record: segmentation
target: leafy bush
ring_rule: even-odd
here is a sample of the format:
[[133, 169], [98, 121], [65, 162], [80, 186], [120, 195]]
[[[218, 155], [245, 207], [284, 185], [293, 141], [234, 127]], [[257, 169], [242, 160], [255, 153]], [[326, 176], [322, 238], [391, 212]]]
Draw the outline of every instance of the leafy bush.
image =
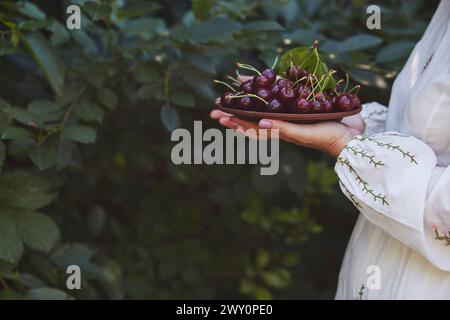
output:
[[[362, 92], [364, 98], [386, 101], [391, 80], [423, 31], [436, 5], [423, 1], [382, 1], [382, 30], [366, 30], [365, 1], [235, 0], [153, 1], [129, 0], [101, 1], [69, 1], [82, 7], [82, 29], [69, 31], [65, 26], [67, 1], [0, 1], [0, 134], [0, 160], [2, 167], [0, 178], [0, 298], [113, 298], [214, 298], [331, 297], [342, 252], [356, 213], [337, 191], [335, 177], [329, 160], [316, 152], [282, 145], [281, 172], [273, 177], [258, 176], [259, 169], [251, 166], [173, 166], [170, 160], [170, 131], [180, 126], [191, 128], [194, 120], [203, 120], [204, 127], [217, 125], [208, 120], [208, 112], [217, 93], [211, 81], [233, 71], [235, 61], [264, 65], [270, 63], [284, 49], [319, 41], [329, 63], [355, 80], [373, 88]], [[82, 290], [69, 291], [66, 287], [66, 267], [73, 263], [82, 268]], [[323, 265], [319, 275], [310, 269], [313, 263]]]

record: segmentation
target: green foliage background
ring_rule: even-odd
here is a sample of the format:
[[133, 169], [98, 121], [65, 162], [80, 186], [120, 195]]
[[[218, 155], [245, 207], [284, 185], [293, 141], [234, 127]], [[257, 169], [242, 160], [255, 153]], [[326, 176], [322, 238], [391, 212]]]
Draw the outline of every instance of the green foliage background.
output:
[[[208, 119], [208, 111], [221, 88], [214, 87], [212, 80], [232, 73], [236, 60], [260, 66], [271, 64], [276, 55], [287, 48], [310, 44], [317, 39], [329, 65], [366, 86], [361, 92], [363, 99], [387, 102], [391, 82], [426, 26], [437, 5], [437, 1], [370, 1], [382, 6], [382, 29], [370, 31], [365, 27], [366, 1], [246, 0], [144, 1], [138, 0], [89, 1], [1, 1], [0, 6], [0, 245], [0, 298], [60, 299], [225, 298], [332, 298], [344, 249], [357, 213], [338, 191], [331, 160], [317, 152], [281, 144], [281, 173], [273, 177], [261, 177], [257, 166], [173, 166], [170, 160], [170, 130], [180, 126], [191, 129], [194, 120], [203, 120], [204, 127], [217, 126]], [[69, 4], [80, 4], [82, 12], [82, 30], [68, 31], [65, 27], [66, 9]], [[82, 290], [68, 291], [66, 287], [66, 266], [76, 264], [82, 267]]]

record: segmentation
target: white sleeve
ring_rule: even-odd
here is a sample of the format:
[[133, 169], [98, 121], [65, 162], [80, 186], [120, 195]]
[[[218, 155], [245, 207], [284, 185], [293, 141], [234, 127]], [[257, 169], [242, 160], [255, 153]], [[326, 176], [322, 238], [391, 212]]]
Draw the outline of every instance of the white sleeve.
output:
[[437, 158], [432, 149], [424, 143], [414, 137], [393, 132], [385, 132], [369, 136], [363, 135], [354, 137], [344, 148], [338, 158], [335, 169], [339, 177], [341, 188], [346, 195], [368, 220], [411, 248], [419, 252], [436, 267], [450, 272], [450, 168], [437, 166]]
[[376, 102], [372, 102], [363, 104], [361, 113], [360, 114], [365, 124], [365, 134], [369, 135], [385, 131], [385, 125], [387, 114], [387, 107]]

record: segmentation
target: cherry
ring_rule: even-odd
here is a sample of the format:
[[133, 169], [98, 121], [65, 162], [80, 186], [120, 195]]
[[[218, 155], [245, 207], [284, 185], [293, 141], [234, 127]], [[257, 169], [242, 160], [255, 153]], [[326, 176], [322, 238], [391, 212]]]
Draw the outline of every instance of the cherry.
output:
[[353, 108], [361, 108], [361, 102], [359, 96], [356, 94], [352, 93], [348, 95], [351, 100], [353, 104]]
[[244, 82], [240, 85], [241, 90], [248, 94], [249, 93], [253, 93], [253, 79], [252, 81], [251, 79]]
[[295, 100], [295, 101], [291, 106], [292, 111], [296, 113], [307, 113], [311, 110], [311, 106], [312, 107], [310, 102], [304, 98], [299, 98]]
[[283, 103], [288, 104], [289, 104], [294, 101], [296, 97], [296, 93], [295, 92], [291, 87], [285, 86], [286, 87], [282, 87], [279, 94], [279, 98]]
[[286, 77], [290, 80], [295, 82], [296, 81], [302, 77], [300, 75], [301, 71], [296, 65], [292, 65], [287, 69], [286, 73]]
[[277, 81], [277, 85], [281, 87], [287, 87], [285, 86], [292, 87], [293, 83], [289, 80], [285, 79], [280, 79]]
[[258, 75], [253, 78], [253, 84], [256, 89], [265, 88], [270, 88], [270, 87], [272, 84], [271, 80], [267, 77], [263, 75]]
[[311, 92], [309, 88], [305, 86], [299, 86], [297, 90], [297, 95], [298, 93], [299, 98], [305, 98], [305, 99], [309, 96]]
[[322, 100], [322, 104], [324, 108], [324, 112], [329, 113], [334, 111], [334, 105], [330, 100], [326, 99], [323, 102]]
[[235, 103], [233, 98], [233, 93], [229, 92], [224, 92], [220, 100], [221, 105], [224, 107], [233, 107]]
[[316, 100], [311, 102], [311, 108], [312, 112], [316, 113], [320, 113], [324, 111], [324, 106], [321, 101]]
[[251, 106], [253, 102], [251, 98], [249, 97], [243, 97], [239, 99], [239, 107], [242, 109], [246, 110], [250, 109]]
[[315, 94], [315, 99], [320, 101], [324, 101], [326, 98], [323, 92], [319, 92]]
[[272, 99], [267, 107], [267, 111], [270, 112], [278, 113], [283, 112], [285, 108], [284, 107], [283, 103], [280, 100], [276, 99]]
[[349, 96], [344, 94], [337, 97], [335, 103], [336, 108], [340, 111], [349, 111], [353, 109], [353, 103]]
[[271, 69], [266, 69], [261, 72], [261, 75], [267, 77], [271, 83], [271, 84], [275, 83], [277, 77], [275, 72]]
[[279, 93], [281, 89], [281, 88], [278, 84], [274, 84], [276, 85], [273, 85], [271, 89], [271, 93], [273, 97], [278, 97]]
[[257, 96], [258, 96], [266, 101], [269, 101], [271, 99], [272, 95], [270, 91], [266, 89], [261, 89], [257, 91]]

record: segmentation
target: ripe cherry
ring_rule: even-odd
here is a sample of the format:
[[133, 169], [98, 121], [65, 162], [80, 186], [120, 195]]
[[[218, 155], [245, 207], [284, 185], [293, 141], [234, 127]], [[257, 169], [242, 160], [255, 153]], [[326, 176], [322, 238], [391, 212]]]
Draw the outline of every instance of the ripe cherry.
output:
[[276, 96], [277, 98], [281, 89], [281, 87], [277, 84], [276, 84], [272, 86], [271, 91], [272, 97], [276, 98]]
[[267, 88], [268, 90], [272, 84], [271, 80], [267, 77], [263, 75], [258, 75], [254, 77], [253, 82], [255, 89]]
[[353, 108], [361, 108], [361, 102], [359, 96], [356, 94], [352, 93], [348, 95], [351, 100], [353, 104]]
[[308, 113], [311, 109], [311, 103], [307, 100], [303, 98], [297, 98], [291, 106], [292, 111], [296, 113]]
[[281, 87], [286, 87], [284, 86], [292, 87], [293, 83], [289, 80], [285, 79], [280, 79], [277, 81], [277, 85]]
[[287, 69], [286, 73], [286, 77], [290, 80], [295, 82], [296, 81], [302, 77], [300, 75], [301, 71], [296, 65], [292, 65]]
[[271, 83], [271, 84], [275, 83], [276, 79], [276, 73], [271, 69], [266, 69], [261, 72], [261, 75], [267, 77]]
[[261, 89], [257, 91], [257, 96], [258, 96], [266, 101], [269, 101], [271, 99], [272, 95], [270, 91], [266, 89]]
[[324, 111], [324, 107], [321, 101], [316, 100], [311, 102], [311, 111], [315, 113], [322, 113]]
[[243, 97], [239, 99], [239, 108], [246, 110], [249, 110], [252, 105], [253, 100], [249, 97]]
[[353, 109], [353, 103], [351, 99], [346, 95], [345, 94], [337, 97], [336, 100], [335, 104], [336, 108], [340, 111], [349, 111]]
[[322, 100], [322, 104], [324, 108], [324, 112], [329, 113], [334, 111], [334, 105], [330, 100], [326, 99], [323, 102]]
[[311, 92], [309, 88], [305, 86], [299, 86], [297, 90], [297, 95], [298, 93], [299, 98], [305, 98], [305, 99], [309, 96]]
[[290, 87], [284, 86], [286, 87], [282, 87], [279, 94], [279, 99], [284, 103], [288, 105], [295, 100], [296, 96], [295, 90]]
[[244, 82], [240, 85], [241, 90], [248, 94], [249, 93], [253, 93], [253, 79], [252, 81], [251, 79]]
[[283, 103], [277, 99], [272, 99], [267, 107], [267, 111], [270, 112], [278, 113], [283, 112], [285, 108], [284, 107]]

